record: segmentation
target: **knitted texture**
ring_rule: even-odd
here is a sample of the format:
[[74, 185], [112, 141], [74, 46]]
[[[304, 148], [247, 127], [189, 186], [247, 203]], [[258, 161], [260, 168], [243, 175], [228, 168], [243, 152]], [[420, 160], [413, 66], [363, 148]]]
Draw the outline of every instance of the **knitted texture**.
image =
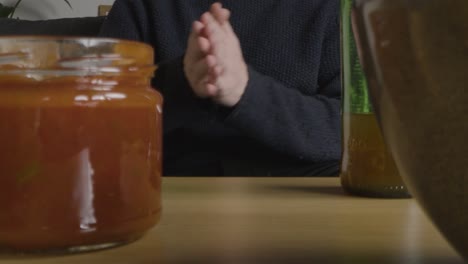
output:
[[117, 0], [101, 30], [102, 36], [142, 41], [151, 44], [155, 49], [155, 62], [160, 66], [152, 83], [164, 95], [164, 175], [248, 174], [262, 175], [289, 174], [283, 167], [295, 167], [309, 164], [338, 164], [341, 153], [341, 134], [340, 101], [341, 97], [340, 74], [339, 29], [338, 19], [339, 9], [339, 0], [227, 0], [221, 1], [225, 7], [231, 10], [231, 23], [240, 40], [244, 57], [249, 67], [249, 80], [245, 93], [237, 105], [229, 109], [215, 104], [209, 100], [197, 98], [192, 92], [184, 75], [182, 62], [192, 22], [200, 17], [215, 0]]

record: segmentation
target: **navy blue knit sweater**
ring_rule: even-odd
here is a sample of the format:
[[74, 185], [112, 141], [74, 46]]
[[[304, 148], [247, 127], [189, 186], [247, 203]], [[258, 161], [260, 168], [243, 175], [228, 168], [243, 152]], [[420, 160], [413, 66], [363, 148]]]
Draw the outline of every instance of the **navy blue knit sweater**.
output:
[[222, 0], [223, 5], [232, 11], [231, 23], [240, 40], [245, 59], [249, 67], [249, 80], [245, 93], [237, 105], [230, 109], [217, 105], [208, 99], [197, 98], [191, 90], [183, 72], [182, 60], [192, 22], [208, 9], [215, 0], [117, 0], [103, 26], [100, 36], [137, 40], [151, 44], [155, 49], [155, 62], [160, 66], [152, 83], [164, 95], [164, 175], [281, 175], [328, 174], [331, 168], [336, 173], [341, 152], [340, 81], [339, 30], [338, 18], [339, 0]]

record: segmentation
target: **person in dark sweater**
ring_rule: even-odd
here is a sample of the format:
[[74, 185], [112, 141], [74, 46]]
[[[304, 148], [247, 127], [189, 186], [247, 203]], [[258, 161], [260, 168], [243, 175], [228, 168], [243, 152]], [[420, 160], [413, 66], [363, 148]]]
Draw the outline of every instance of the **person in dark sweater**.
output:
[[100, 36], [142, 41], [152, 45], [155, 50], [155, 63], [159, 66], [152, 83], [164, 96], [163, 122], [164, 132], [163, 175], [273, 176], [338, 175], [341, 152], [341, 128], [340, 105], [341, 98], [339, 36], [339, 0], [263, 0], [259, 1], [243, 0], [223, 0], [221, 5], [212, 0], [116, 0], [101, 30]]

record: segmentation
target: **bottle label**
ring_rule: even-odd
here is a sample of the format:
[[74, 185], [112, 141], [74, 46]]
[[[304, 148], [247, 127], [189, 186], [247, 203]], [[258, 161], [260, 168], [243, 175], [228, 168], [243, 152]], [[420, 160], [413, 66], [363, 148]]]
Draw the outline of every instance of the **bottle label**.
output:
[[351, 11], [353, 3], [353, 0], [341, 0], [341, 33], [342, 63], [342, 83], [343, 111], [353, 113], [372, 113], [372, 107], [368, 92], [366, 79], [359, 60], [351, 24]]

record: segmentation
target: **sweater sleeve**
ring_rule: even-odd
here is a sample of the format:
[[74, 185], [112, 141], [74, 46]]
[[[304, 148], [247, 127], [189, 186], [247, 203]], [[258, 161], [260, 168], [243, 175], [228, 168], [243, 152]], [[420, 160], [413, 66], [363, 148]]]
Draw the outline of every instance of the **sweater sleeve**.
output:
[[[340, 113], [341, 99], [340, 70], [339, 41], [339, 26], [338, 21], [328, 24], [327, 35], [323, 41], [318, 83], [318, 94], [312, 95], [306, 95], [295, 89], [291, 89], [273, 79], [258, 72], [250, 66], [249, 71], [249, 81], [245, 93], [235, 108], [224, 121], [237, 128], [251, 137], [278, 151], [302, 160], [318, 162], [322, 161], [339, 160], [341, 153], [341, 117]], [[313, 87], [317, 84], [309, 84]]]

